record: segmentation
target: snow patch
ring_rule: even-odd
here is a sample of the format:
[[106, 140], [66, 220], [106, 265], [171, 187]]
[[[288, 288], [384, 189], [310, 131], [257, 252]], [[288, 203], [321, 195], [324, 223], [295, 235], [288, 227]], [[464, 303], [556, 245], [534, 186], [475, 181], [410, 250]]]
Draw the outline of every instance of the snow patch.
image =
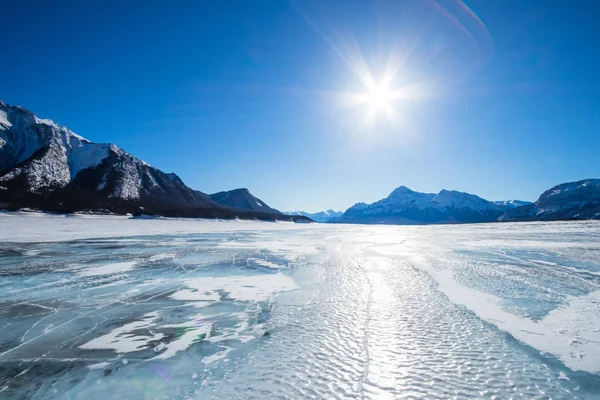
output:
[[121, 165], [122, 175], [117, 182], [116, 187], [110, 197], [126, 200], [132, 200], [137, 199], [141, 196], [139, 191], [141, 186], [142, 180], [139, 169], [140, 166], [147, 166], [147, 164], [117, 148], [119, 153], [124, 159]]
[[180, 352], [185, 350], [194, 344], [209, 337], [212, 329], [212, 323], [205, 321], [199, 316], [192, 321], [187, 322], [183, 324], [162, 326], [161, 328], [177, 328], [185, 330], [185, 332], [169, 343], [162, 343], [154, 349], [157, 352], [162, 352], [152, 359], [166, 359], [171, 357]]
[[217, 301], [221, 299], [218, 291], [222, 291], [226, 293], [227, 297], [239, 301], [250, 301], [254, 302], [267, 301], [275, 294], [279, 292], [291, 290], [298, 288], [293, 279], [281, 273], [250, 276], [233, 276], [209, 278], [192, 278], [184, 281], [188, 289], [181, 290], [173, 294], [171, 297], [178, 300], [191, 301]]
[[115, 351], [117, 353], [127, 353], [142, 350], [149, 347], [149, 342], [159, 340], [165, 336], [161, 333], [153, 334], [150, 331], [148, 334], [134, 333], [153, 325], [158, 318], [158, 312], [152, 312], [144, 315], [140, 320], [129, 323], [113, 330], [107, 334], [94, 339], [80, 346], [81, 349], [90, 350], [101, 350], [106, 349]]
[[71, 150], [68, 154], [68, 161], [71, 179], [75, 177], [80, 172], [85, 169], [97, 166], [109, 155], [109, 145], [105, 144], [96, 144], [73, 139], [70, 142]]
[[34, 117], [34, 121], [38, 124], [40, 124], [48, 126], [55, 130], [63, 132], [68, 136], [79, 140], [80, 141], [91, 143], [89, 140], [75, 133], [66, 127], [56, 123], [50, 119], [41, 119], [37, 117]]
[[9, 122], [8, 118], [8, 114], [7, 111], [3, 110], [0, 109], [0, 128], [9, 128], [13, 125]]
[[111, 364], [107, 362], [101, 362], [99, 363], [93, 364], [88, 366], [87, 368], [91, 370], [104, 369], [104, 368], [109, 366]]
[[136, 262], [124, 262], [120, 263], [108, 264], [93, 268], [88, 269], [79, 273], [79, 276], [85, 277], [89, 276], [110, 275], [108, 274], [122, 273], [131, 270], [136, 264]]
[[22, 168], [18, 167], [11, 170], [11, 171], [1, 177], [0, 178], [0, 182], [6, 182], [11, 180], [21, 175], [23, 171]]
[[250, 261], [256, 264], [270, 268], [277, 269], [281, 269], [287, 267], [285, 266], [280, 264], [274, 263], [264, 259], [258, 258], [248, 258], [248, 261]]

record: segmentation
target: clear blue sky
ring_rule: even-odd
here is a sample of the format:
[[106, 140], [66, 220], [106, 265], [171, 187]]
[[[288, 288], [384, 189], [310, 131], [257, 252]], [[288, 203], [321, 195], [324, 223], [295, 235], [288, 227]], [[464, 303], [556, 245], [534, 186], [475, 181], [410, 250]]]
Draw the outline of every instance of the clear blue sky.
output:
[[[454, 0], [360, 1], [92, 1], [21, 1], [2, 1], [2, 20], [0, 100], [27, 107], [43, 118], [50, 118], [95, 142], [112, 142], [163, 171], [177, 173], [189, 186], [208, 193], [245, 186], [271, 206], [284, 210], [344, 209], [359, 201], [371, 202], [388, 195], [396, 186], [405, 185], [415, 190], [436, 192], [443, 188], [472, 192], [490, 200], [513, 199], [535, 200], [542, 191], [558, 183], [600, 176], [600, 33], [598, 1], [506, 0], [470, 0], [464, 4]], [[369, 122], [365, 122], [368, 104], [349, 106], [347, 92], [364, 92], [357, 67], [361, 59], [378, 81], [389, 64], [399, 68], [391, 84], [396, 89], [411, 88], [410, 97], [393, 101], [394, 119], [380, 113]]]

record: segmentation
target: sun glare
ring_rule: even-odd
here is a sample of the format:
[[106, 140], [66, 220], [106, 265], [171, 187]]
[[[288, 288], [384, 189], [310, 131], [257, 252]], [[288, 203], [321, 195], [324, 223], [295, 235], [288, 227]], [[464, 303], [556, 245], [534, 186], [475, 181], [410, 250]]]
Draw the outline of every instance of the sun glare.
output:
[[353, 103], [367, 108], [364, 122], [374, 122], [377, 116], [384, 113], [390, 120], [396, 119], [396, 101], [400, 98], [399, 93], [391, 87], [390, 79], [384, 79], [378, 83], [369, 75], [363, 78], [364, 86], [364, 91], [353, 95]]
[[365, 96], [365, 101], [369, 104], [371, 108], [371, 112], [376, 113], [381, 111], [385, 111], [389, 113], [392, 109], [393, 92], [390, 90], [389, 86], [383, 83], [379, 83], [381, 84], [372, 85], [369, 89]]

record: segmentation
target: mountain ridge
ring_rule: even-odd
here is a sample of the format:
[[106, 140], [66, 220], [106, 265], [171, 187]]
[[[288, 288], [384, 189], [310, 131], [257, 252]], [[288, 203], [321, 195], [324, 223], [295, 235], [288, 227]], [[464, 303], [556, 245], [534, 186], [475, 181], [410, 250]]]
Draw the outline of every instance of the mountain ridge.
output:
[[437, 193], [425, 193], [414, 191], [405, 186], [399, 186], [386, 197], [371, 204], [357, 203], [344, 212], [340, 217], [330, 220], [336, 223], [395, 224], [425, 224], [490, 222], [497, 220], [507, 209], [507, 206], [500, 205], [469, 193], [443, 189]]
[[532, 204], [533, 203], [529, 201], [515, 200], [504, 200], [500, 201], [493, 201], [493, 204], [494, 203], [501, 206], [509, 208], [514, 208], [526, 205]]
[[284, 212], [285, 214], [290, 215], [302, 215], [312, 219], [316, 222], [328, 222], [331, 218], [336, 218], [342, 215], [344, 213], [341, 211], [337, 211], [332, 209], [328, 209], [328, 210], [316, 212], [317, 213], [311, 213], [303, 211], [298, 211]]
[[536, 202], [509, 210], [498, 219], [503, 222], [514, 221], [537, 221], [570, 220], [600, 219], [600, 179], [593, 179], [591, 178], [578, 181], [559, 184], [549, 189], [542, 193]]
[[206, 193], [189, 188], [175, 173], [166, 173], [131, 155], [114, 144], [106, 143], [94, 143], [49, 119], [41, 119], [25, 108], [0, 102], [0, 208], [8, 209], [33, 208], [41, 210], [58, 212], [97, 211], [138, 215], [145, 214], [182, 217], [231, 218], [253, 218], [271, 220], [309, 220], [302, 217], [293, 217], [282, 214], [225, 207], [211, 199]]
[[233, 189], [233, 190], [217, 192], [209, 195], [210, 198], [220, 204], [226, 206], [254, 211], [258, 211], [270, 213], [280, 213], [279, 211], [269, 206], [263, 201], [255, 196], [246, 188]]
[[443, 189], [437, 193], [425, 193], [414, 191], [405, 186], [399, 186], [386, 197], [371, 204], [357, 203], [342, 213], [330, 210], [312, 214], [301, 211], [282, 213], [268, 205], [244, 188], [209, 194], [190, 188], [174, 173], [166, 173], [139, 159], [112, 143], [95, 143], [48, 119], [42, 119], [23, 107], [8, 105], [0, 100], [0, 209], [13, 210], [27, 208], [59, 212], [94, 211], [139, 215], [143, 214], [182, 217], [232, 218], [250, 218], [309, 222], [312, 218], [324, 222], [380, 224], [421, 224], [551, 220], [600, 219], [600, 179], [588, 179], [560, 184], [546, 191], [533, 203], [518, 200], [490, 201], [469, 193]]

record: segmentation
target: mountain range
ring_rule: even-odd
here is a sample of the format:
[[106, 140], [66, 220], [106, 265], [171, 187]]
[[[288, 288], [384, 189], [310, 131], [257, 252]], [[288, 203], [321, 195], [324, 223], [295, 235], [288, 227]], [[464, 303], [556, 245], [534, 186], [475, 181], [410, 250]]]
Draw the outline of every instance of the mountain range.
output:
[[283, 213], [271, 207], [244, 188], [220, 192], [209, 195], [189, 187], [174, 173], [166, 173], [129, 154], [114, 144], [94, 143], [49, 119], [41, 119], [22, 107], [8, 105], [0, 101], [0, 209], [13, 210], [27, 208], [58, 212], [84, 211], [139, 215], [158, 215], [174, 217], [238, 218], [303, 222], [311, 221], [339, 223], [398, 224], [474, 223], [478, 222], [595, 219], [600, 219], [600, 179], [590, 179], [558, 185], [546, 191], [533, 203], [516, 200], [489, 201], [472, 194], [450, 190], [442, 190], [438, 193], [420, 193], [401, 185], [387, 197], [371, 204], [358, 203], [343, 212], [330, 210], [314, 213], [299, 211]]
[[358, 203], [351, 207], [339, 217], [329, 221], [333, 222], [379, 224], [424, 224], [490, 222], [496, 220], [507, 211], [510, 206], [495, 203], [481, 198], [475, 195], [456, 191], [443, 190], [436, 194], [416, 192], [404, 186], [400, 186], [387, 197], [372, 204]]
[[582, 181], [560, 184], [544, 192], [536, 202], [509, 210], [498, 219], [501, 221], [537, 221], [591, 219], [600, 219], [600, 179], [587, 179]]
[[327, 222], [336, 223], [382, 224], [411, 224], [470, 223], [504, 221], [535, 221], [600, 219], [600, 179], [587, 179], [580, 181], [558, 185], [543, 193], [535, 203], [517, 200], [497, 201], [492, 202], [472, 194], [457, 191], [443, 190], [436, 194], [416, 192], [404, 186], [397, 188], [387, 197], [372, 204], [358, 203], [348, 209], [339, 217], [331, 219]]
[[[94, 211], [139, 215], [143, 214], [181, 217], [236, 218], [311, 222], [307, 217], [285, 215], [257, 200], [245, 188], [230, 192], [230, 196], [209, 195], [190, 188], [174, 173], [166, 173], [131, 155], [113, 144], [94, 143], [51, 120], [38, 118], [31, 112], [21, 107], [8, 105], [0, 101], [0, 208], [9, 209], [31, 208], [59, 212]], [[263, 204], [257, 207], [247, 207], [251, 202]], [[246, 203], [231, 200], [245, 197]]]
[[337, 211], [330, 209], [315, 213], [309, 213], [304, 211], [300, 211], [284, 212], [285, 214], [290, 215], [302, 215], [312, 219], [316, 222], [327, 222], [332, 219], [340, 217], [344, 213], [341, 211]]
[[499, 205], [506, 208], [506, 209], [510, 209], [522, 206], [531, 204], [532, 203], [527, 201], [513, 200], [509, 200], [505, 201], [493, 201], [494, 204]]

